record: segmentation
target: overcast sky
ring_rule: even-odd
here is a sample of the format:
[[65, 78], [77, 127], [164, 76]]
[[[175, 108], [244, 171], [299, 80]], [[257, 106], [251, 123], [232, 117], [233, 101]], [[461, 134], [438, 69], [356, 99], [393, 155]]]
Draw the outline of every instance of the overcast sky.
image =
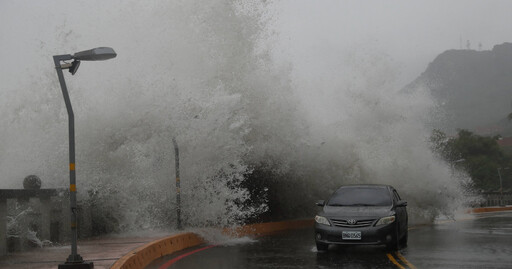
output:
[[[328, 65], [333, 67], [350, 64], [347, 60], [347, 55], [354, 54], [375, 53], [385, 55], [397, 74], [397, 86], [406, 84], [419, 75], [433, 58], [445, 50], [465, 48], [468, 39], [472, 49], [478, 49], [481, 42], [483, 49], [491, 49], [493, 45], [512, 40], [512, 1], [436, 0], [414, 1], [410, 0], [396, 1], [389, 0], [369, 1], [286, 0], [273, 2], [269, 6], [274, 17], [271, 27], [276, 33], [276, 53], [282, 60], [291, 62], [297, 71], [309, 73], [311, 69], [322, 70]], [[143, 17], [137, 18], [137, 14], [142, 14], [148, 10], [132, 10], [128, 1], [110, 1], [106, 8], [98, 9], [103, 1], [84, 1], [80, 2], [58, 1], [30, 1], [0, 0], [0, 53], [1, 61], [0, 66], [1, 78], [5, 80], [12, 78], [13, 68], [18, 68], [31, 58], [38, 55], [42, 46], [47, 51], [64, 52], [56, 46], [64, 44], [62, 40], [81, 40], [79, 45], [68, 41], [73, 47], [66, 51], [91, 47], [100, 40], [111, 46], [117, 46], [124, 36], [116, 28], [107, 26], [123, 24], [110, 18], [120, 18], [119, 13], [130, 13], [133, 20], [139, 20], [141, 27], [145, 27]], [[56, 43], [55, 38], [61, 39], [61, 43]], [[71, 37], [66, 35], [72, 30]], [[102, 26], [95, 28], [95, 23]]]
[[[512, 1], [498, 1], [492, 0], [484, 1], [466, 0], [450, 1], [436, 0], [414, 1], [409, 0], [397, 1], [390, 0], [370, 1], [331, 1], [289, 0], [276, 3], [278, 13], [276, 27], [280, 32], [283, 48], [296, 62], [300, 62], [304, 65], [315, 64], [337, 57], [334, 53], [345, 54], [360, 48], [385, 54], [399, 67], [399, 82], [406, 83], [418, 76], [435, 56], [448, 49], [466, 48], [466, 43], [469, 39], [472, 49], [478, 49], [481, 42], [483, 50], [491, 49], [494, 45], [512, 41]], [[331, 51], [327, 59], [321, 56], [327, 51]]]

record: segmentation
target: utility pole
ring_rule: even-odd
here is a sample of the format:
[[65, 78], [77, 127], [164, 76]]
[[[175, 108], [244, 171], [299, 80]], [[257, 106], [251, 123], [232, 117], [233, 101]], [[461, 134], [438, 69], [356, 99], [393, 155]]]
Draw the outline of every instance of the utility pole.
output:
[[177, 213], [177, 229], [180, 230], [182, 229], [181, 216], [181, 197], [180, 180], [179, 159], [179, 150], [177, 142], [175, 138], [175, 136], [172, 140], [173, 142], [175, 153], [175, 163], [176, 183], [176, 201], [177, 209], [176, 207]]

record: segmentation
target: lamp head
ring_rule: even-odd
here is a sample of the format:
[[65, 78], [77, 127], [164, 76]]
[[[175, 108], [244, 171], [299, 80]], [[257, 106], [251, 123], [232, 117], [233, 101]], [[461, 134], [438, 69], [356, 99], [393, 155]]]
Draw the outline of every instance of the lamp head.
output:
[[[73, 76], [77, 71], [81, 61], [99, 61], [111, 59], [116, 57], [117, 55], [113, 49], [109, 47], [99, 47], [94, 49], [78, 52], [73, 55], [68, 54], [62, 55], [57, 55], [53, 56], [56, 66], [56, 68], [63, 69], [67, 69]], [[65, 61], [70, 61], [70, 60], [74, 61], [70, 63]]]
[[108, 47], [99, 47], [94, 49], [78, 52], [73, 55], [73, 59], [80, 61], [96, 61], [107, 60], [113, 58], [114, 58], [118, 55], [116, 53], [112, 48]]

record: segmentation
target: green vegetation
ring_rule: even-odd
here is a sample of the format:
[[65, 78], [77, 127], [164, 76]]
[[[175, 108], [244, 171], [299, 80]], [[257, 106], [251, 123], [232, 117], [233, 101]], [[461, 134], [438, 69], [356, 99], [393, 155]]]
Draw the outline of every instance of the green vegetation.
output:
[[473, 181], [473, 189], [484, 191], [495, 191], [500, 189], [498, 168], [500, 168], [504, 189], [508, 189], [512, 188], [512, 158], [504, 153], [496, 141], [500, 137], [490, 137], [480, 136], [466, 130], [459, 130], [457, 137], [449, 137], [444, 133], [438, 130], [434, 130], [430, 138], [432, 149], [455, 169], [460, 169], [466, 171]]

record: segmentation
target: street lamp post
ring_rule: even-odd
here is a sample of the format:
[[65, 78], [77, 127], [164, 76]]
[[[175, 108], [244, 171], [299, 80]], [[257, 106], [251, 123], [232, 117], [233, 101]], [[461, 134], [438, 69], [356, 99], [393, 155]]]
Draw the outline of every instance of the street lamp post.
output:
[[[73, 76], [77, 71], [81, 61], [98, 61], [110, 59], [118, 56], [112, 48], [104, 47], [100, 47], [94, 49], [78, 52], [73, 55], [68, 54], [62, 55], [57, 55], [53, 56], [56, 69], [68, 114], [69, 142], [69, 160], [70, 182], [70, 198], [71, 220], [71, 253], [64, 264], [59, 264], [58, 268], [93, 268], [94, 266], [92, 262], [85, 262], [77, 252], [77, 214], [76, 191], [75, 155], [74, 115], [64, 77], [62, 69], [68, 69]], [[74, 60], [70, 63], [64, 62]]]
[[504, 168], [498, 167], [497, 169], [499, 177], [500, 183], [500, 206], [504, 206], [503, 199], [503, 189], [502, 178], [500, 170], [502, 169], [504, 170], [508, 170], [509, 168], [510, 167], [506, 167]]

